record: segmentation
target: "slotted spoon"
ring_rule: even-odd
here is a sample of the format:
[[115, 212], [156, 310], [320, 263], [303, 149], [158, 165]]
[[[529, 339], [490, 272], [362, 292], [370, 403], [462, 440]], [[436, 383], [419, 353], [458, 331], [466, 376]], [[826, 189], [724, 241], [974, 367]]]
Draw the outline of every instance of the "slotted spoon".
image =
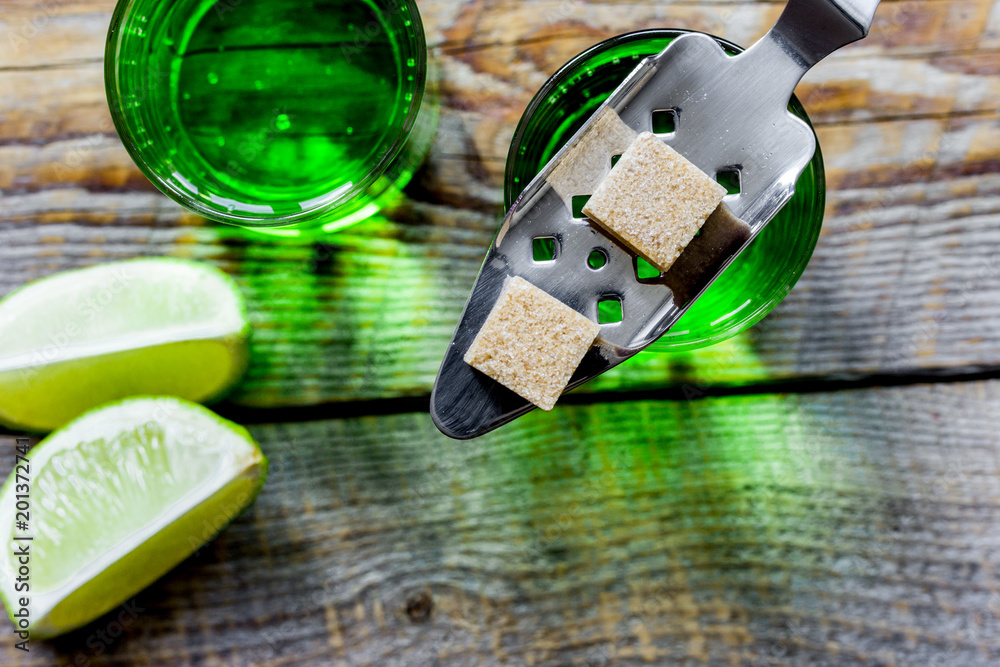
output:
[[[807, 124], [786, 109], [796, 85], [807, 70], [832, 51], [866, 36], [879, 0], [790, 0], [772, 30], [744, 52], [731, 57], [708, 35], [692, 33], [678, 37], [661, 52], [642, 61], [566, 145], [529, 184], [508, 212], [488, 253], [437, 376], [431, 398], [431, 417], [442, 432], [459, 440], [479, 436], [531, 410], [535, 406], [464, 362], [462, 358], [491, 310], [507, 276], [520, 276], [597, 322], [599, 302], [610, 297], [621, 301], [622, 321], [602, 325], [600, 336], [572, 377], [567, 389], [578, 386], [637, 353], [665, 333], [793, 195], [796, 181], [815, 152], [815, 136]], [[670, 115], [675, 125], [672, 133], [657, 135], [710, 176], [724, 174], [739, 182], [739, 192], [728, 196], [666, 274], [652, 280], [637, 278], [635, 256], [586, 219], [573, 216], [573, 199], [591, 194], [612, 167], [612, 158], [622, 153], [635, 133], [653, 131], [653, 113]], [[532, 246], [537, 238], [555, 239], [556, 254], [554, 261], [535, 261]], [[588, 266], [588, 257], [596, 248], [608, 258], [598, 271]]]

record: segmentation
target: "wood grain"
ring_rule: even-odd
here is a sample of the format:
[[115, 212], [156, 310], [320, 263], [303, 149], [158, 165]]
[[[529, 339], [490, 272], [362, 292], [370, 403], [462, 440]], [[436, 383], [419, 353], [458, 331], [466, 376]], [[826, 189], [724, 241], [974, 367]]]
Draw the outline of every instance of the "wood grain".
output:
[[[900, 665], [973, 667], [1000, 664], [1000, 380], [786, 395], [610, 402], [614, 391], [677, 387], [693, 398], [720, 386], [889, 374], [967, 373], [1000, 366], [1000, 0], [884, 0], [868, 39], [839, 52], [810, 72], [797, 91], [815, 122], [828, 169], [827, 215], [819, 245], [803, 279], [771, 317], [735, 340], [695, 352], [648, 351], [580, 390], [594, 393], [466, 444], [446, 440], [421, 413], [252, 426], [273, 464], [259, 501], [216, 540], [138, 597], [134, 604], [54, 642], [34, 643], [27, 657], [0, 641], [1, 664], [396, 665]], [[426, 395], [502, 211], [503, 164], [515, 124], [532, 95], [561, 63], [602, 38], [644, 27], [703, 29], [746, 45], [758, 38], [781, 12], [782, 2], [421, 0], [420, 6], [439, 79], [440, 124], [429, 158], [401, 201], [383, 215], [324, 240], [278, 239], [204, 223], [157, 192], [135, 167], [117, 138], [104, 100], [102, 58], [112, 0], [0, 0], [0, 295], [58, 270], [147, 254], [198, 258], [233, 274], [249, 298], [254, 331], [252, 370], [221, 410], [259, 422], [277, 414], [256, 407], [321, 404], [348, 415], [355, 400]], [[0, 434], [0, 475], [11, 468], [13, 438]]]
[[[1000, 412], [1000, 381], [782, 396], [766, 395], [676, 402], [656, 401], [557, 407], [551, 414], [534, 413], [475, 442], [453, 442], [438, 434], [425, 413], [252, 427], [272, 465], [268, 483], [254, 507], [194, 557], [135, 598], [141, 614], [107, 644], [95, 634], [115, 627], [120, 610], [63, 639], [34, 646], [26, 665], [87, 664], [342, 665], [807, 665], [994, 665], [1000, 658]], [[12, 467], [11, 438], [0, 440], [0, 473]], [[0, 642], [0, 663], [15, 659], [10, 641]]]
[[[424, 11], [432, 41], [438, 45], [442, 105], [439, 129], [430, 158], [390, 221], [375, 221], [320, 244], [254, 237], [205, 223], [157, 193], [128, 158], [113, 130], [103, 97], [100, 39], [85, 49], [89, 22], [109, 11], [109, 3], [52, 4], [50, 28], [78, 21], [77, 53], [47, 52], [48, 34], [38, 30], [39, 48], [25, 49], [0, 71], [0, 84], [19, 93], [4, 99], [0, 135], [0, 294], [58, 270], [129, 256], [163, 254], [207, 259], [237, 276], [251, 300], [256, 330], [254, 365], [233, 400], [250, 405], [281, 405], [425, 394], [501, 213], [503, 164], [510, 135], [526, 102], [550, 72], [588, 42], [619, 30], [619, 5], [539, 4], [539, 11], [561, 10], [601, 29], [529, 35], [523, 7], [512, 10], [503, 3], [433, 3]], [[993, 366], [1000, 357], [996, 307], [998, 241], [993, 230], [1000, 219], [1000, 116], [996, 111], [998, 46], [991, 42], [995, 12], [986, 6], [934, 3], [883, 5], [872, 38], [819, 65], [799, 89], [816, 122], [828, 169], [828, 207], [823, 236], [804, 278], [777, 312], [740, 340], [701, 352], [678, 355], [645, 353], [587, 390], [686, 384], [739, 384], [810, 376], [855, 375]], [[666, 5], [641, 4], [632, 27], [639, 27], [643, 10], [667, 23], [684, 11], [715, 12], [740, 30], [759, 31], [779, 5]], [[39, 10], [31, 2], [13, 3], [6, 27]], [[912, 42], [893, 31], [901, 26], [919, 27]], [[985, 46], [968, 51], [974, 32]]]
[[[455, 52], [474, 51], [491, 44], [514, 45], [548, 41], [574, 40], [577, 51], [603, 38], [631, 30], [659, 27], [676, 27], [710, 32], [747, 45], [761, 36], [781, 12], [782, 2], [722, 1], [702, 3], [688, 1], [660, 2], [617, 0], [586, 2], [578, 0], [535, 0], [529, 3], [513, 3], [494, 0], [436, 0], [419, 6], [429, 45]], [[103, 53], [108, 21], [115, 4], [114, 0], [60, 0], [48, 3], [35, 0], [3, 0], [4, 19], [0, 56], [4, 69], [49, 68], [99, 58]], [[967, 51], [971, 48], [996, 48], [1000, 25], [992, 0], [885, 0], [876, 14], [869, 41], [847, 47], [842, 55], [861, 53], [902, 54]]]
[[[427, 393], [497, 222], [494, 215], [425, 203], [405, 203], [392, 215], [402, 222], [375, 220], [340, 234], [324, 243], [247, 236], [234, 228], [185, 226], [177, 208], [151, 191], [119, 198], [110, 193], [88, 193], [87, 220], [66, 221], [59, 210], [46, 211], [51, 221], [42, 226], [15, 224], [0, 230], [1, 291], [5, 292], [56, 270], [142, 254], [193, 257], [209, 261], [234, 274], [250, 300], [255, 331], [253, 364], [233, 400], [252, 405], [286, 405]], [[1000, 177], [992, 173], [880, 188], [858, 188], [829, 192], [829, 213], [814, 258], [796, 289], [769, 318], [738, 340], [699, 352], [670, 355], [648, 351], [588, 386], [586, 390], [686, 384], [736, 384], [813, 376], [880, 373], [995, 366], [1000, 356], [1000, 328], [996, 325], [1000, 294]], [[40, 193], [24, 196], [38, 206], [58, 206], [59, 199]]]

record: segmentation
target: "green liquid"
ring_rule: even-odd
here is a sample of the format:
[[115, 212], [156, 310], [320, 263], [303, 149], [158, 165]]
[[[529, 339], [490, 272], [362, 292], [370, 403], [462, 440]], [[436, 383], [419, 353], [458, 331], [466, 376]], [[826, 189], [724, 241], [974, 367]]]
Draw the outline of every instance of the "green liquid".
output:
[[[815, 247], [822, 221], [825, 198], [825, 184], [822, 156], [818, 151], [797, 182], [795, 195], [778, 214], [656, 345], [662, 348], [699, 347], [729, 338], [760, 320], [784, 298], [801, 275]], [[505, 201], [508, 208], [531, 180], [584, 123], [643, 58], [662, 51], [680, 32], [658, 30], [635, 33], [608, 41], [580, 55], [557, 73], [538, 94], [522, 117], [508, 156], [505, 184]], [[797, 115], [808, 120], [799, 102], [794, 97], [789, 108]], [[732, 54], [739, 49], [726, 46]]]
[[422, 35], [406, 4], [375, 3], [364, 0], [180, 0], [174, 3], [139, 0], [149, 13], [134, 5], [121, 25], [118, 61], [122, 113], [140, 162], [145, 162], [176, 198], [189, 198], [210, 212], [275, 219], [296, 215], [365, 189], [379, 177], [379, 167], [395, 157], [409, 129], [423, 82]]

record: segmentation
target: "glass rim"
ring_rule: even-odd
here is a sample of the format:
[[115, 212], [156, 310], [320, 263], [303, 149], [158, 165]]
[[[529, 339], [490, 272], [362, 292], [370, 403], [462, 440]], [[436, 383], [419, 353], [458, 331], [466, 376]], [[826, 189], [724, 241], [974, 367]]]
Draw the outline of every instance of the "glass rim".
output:
[[104, 69], [105, 96], [116, 132], [133, 162], [156, 188], [188, 210], [211, 220], [251, 228], [283, 227], [313, 220], [335, 210], [344, 203], [357, 197], [390, 168], [403, 151], [414, 128], [426, 90], [428, 71], [428, 54], [422, 21], [415, 0], [388, 0], [388, 4], [406, 5], [410, 15], [411, 28], [418, 47], [412, 55], [414, 59], [414, 91], [405, 112], [404, 121], [388, 149], [368, 171], [364, 178], [333, 199], [290, 214], [268, 216], [250, 213], [224, 213], [207, 206], [188, 191], [177, 187], [154, 170], [144, 158], [136, 145], [135, 135], [122, 110], [118, 73], [118, 49], [121, 33], [120, 29], [129, 13], [140, 0], [117, 0], [110, 22], [105, 42]]
[[505, 206], [509, 208], [520, 193], [510, 197], [511, 201], [507, 200], [508, 185], [513, 179], [515, 158], [532, 117], [561, 79], [569, 72], [598, 53], [619, 45], [651, 38], [675, 38], [685, 34], [703, 34], [719, 42], [723, 47], [736, 53], [743, 51], [743, 47], [712, 34], [700, 31], [674, 28], [655, 28], [633, 31], [616, 35], [596, 43], [575, 55], [556, 70], [545, 82], [534, 95], [522, 113], [513, 135], [506, 159], [504, 179], [504, 192]]
[[[593, 58], [616, 47], [643, 40], [673, 38], [692, 33], [703, 34], [711, 38], [733, 55], [745, 51], [744, 47], [707, 32], [675, 28], [655, 28], [635, 31], [614, 36], [597, 43], [578, 53], [556, 70], [539, 89], [525, 108], [514, 132], [506, 159], [504, 178], [504, 204], [507, 209], [517, 200], [529, 183], [517, 190], [514, 180], [519, 174], [515, 167], [520, 160], [519, 155], [525, 136], [533, 123], [533, 119], [555, 90], [580, 67]], [[724, 328], [703, 334], [701, 339], [670, 341], [662, 336], [653, 346], [666, 344], [670, 350], [694, 349], [714, 344], [732, 337], [757, 323], [782, 301], [801, 276], [807, 262], [802, 262], [792, 273], [786, 275], [786, 287], [763, 300], [753, 308], [744, 310]], [[819, 188], [813, 192], [812, 209], [818, 213], [818, 217], [809, 229], [809, 257], [819, 236], [826, 199], [825, 186], [825, 167], [821, 147], [817, 137], [815, 152], [800, 178], [810, 171]], [[812, 122], [798, 98], [793, 94], [788, 107], [815, 132]]]

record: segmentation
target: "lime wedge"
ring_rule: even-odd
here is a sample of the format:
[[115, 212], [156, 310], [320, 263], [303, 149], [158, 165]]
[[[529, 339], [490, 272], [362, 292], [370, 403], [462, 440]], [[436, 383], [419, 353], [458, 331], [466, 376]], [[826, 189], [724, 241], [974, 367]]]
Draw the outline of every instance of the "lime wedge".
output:
[[[129, 399], [93, 410], [43, 440], [28, 452], [26, 468], [15, 469], [0, 492], [0, 596], [17, 627], [27, 600], [27, 630], [33, 638], [52, 637], [87, 623], [140, 591], [204, 544], [254, 500], [266, 477], [267, 460], [246, 430], [193, 403], [169, 397], [143, 397]], [[18, 494], [27, 495], [27, 518], [17, 511]], [[27, 559], [18, 556], [28, 549]]]
[[221, 395], [237, 381], [247, 366], [249, 330], [245, 304], [235, 282], [216, 268], [192, 261], [157, 258], [111, 263], [57, 274], [30, 284], [0, 300], [0, 423], [23, 430], [51, 431], [97, 405], [134, 395], [172, 395], [203, 403]]

